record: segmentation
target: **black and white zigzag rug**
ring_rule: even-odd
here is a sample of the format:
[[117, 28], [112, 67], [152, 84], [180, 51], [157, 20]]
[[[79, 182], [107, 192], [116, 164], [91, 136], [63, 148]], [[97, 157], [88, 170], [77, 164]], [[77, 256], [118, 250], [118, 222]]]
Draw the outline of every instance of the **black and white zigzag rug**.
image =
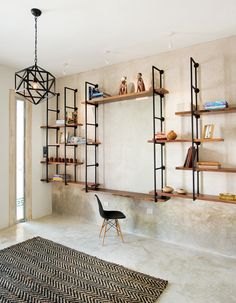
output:
[[45, 303], [51, 302], [68, 303], [72, 302], [89, 303], [113, 302], [120, 303], [143, 302], [147, 303], [155, 302], [166, 287], [168, 282], [163, 280], [130, 270], [121, 266], [101, 260], [40, 237], [36, 237], [0, 251], [0, 302], [8, 303], [19, 302]]

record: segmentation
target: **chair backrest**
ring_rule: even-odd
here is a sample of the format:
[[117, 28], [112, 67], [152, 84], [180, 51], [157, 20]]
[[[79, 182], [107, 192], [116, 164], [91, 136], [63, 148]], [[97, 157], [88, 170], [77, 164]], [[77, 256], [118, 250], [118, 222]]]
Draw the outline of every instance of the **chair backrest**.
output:
[[105, 218], [105, 215], [103, 207], [101, 202], [98, 196], [95, 194], [95, 196], [97, 199], [98, 204], [99, 208], [99, 212], [102, 218]]

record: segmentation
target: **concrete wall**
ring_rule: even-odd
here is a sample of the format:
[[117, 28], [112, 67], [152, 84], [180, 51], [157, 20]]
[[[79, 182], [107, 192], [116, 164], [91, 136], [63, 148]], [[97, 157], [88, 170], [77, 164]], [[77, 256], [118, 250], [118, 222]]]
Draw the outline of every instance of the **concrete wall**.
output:
[[[165, 86], [170, 92], [165, 101], [166, 131], [175, 130], [180, 138], [190, 136], [190, 119], [175, 116], [176, 111], [190, 109], [190, 93], [189, 60], [191, 55], [200, 65], [199, 81], [201, 90], [200, 103], [217, 99], [227, 99], [231, 105], [235, 103], [236, 95], [235, 87], [236, 83], [236, 37], [228, 38], [169, 52], [146, 58], [62, 78], [58, 82], [61, 93], [64, 85], [69, 85], [79, 89], [79, 100], [84, 100], [84, 81], [99, 83], [108, 93], [117, 94], [121, 76], [126, 75], [129, 83], [136, 83], [136, 76], [138, 72], [142, 72], [146, 87], [150, 87], [151, 79], [151, 66], [154, 65], [165, 70]], [[125, 230], [163, 239], [163, 240], [206, 249], [231, 255], [236, 253], [236, 206], [210, 202], [192, 202], [188, 200], [173, 199], [162, 205], [149, 204], [119, 197], [106, 196], [111, 208], [116, 207], [125, 211], [128, 218], [124, 224]], [[107, 188], [140, 192], [149, 192], [153, 186], [153, 177], [152, 173], [153, 157], [152, 145], [147, 143], [148, 139], [152, 137], [152, 100], [150, 98], [143, 100], [137, 100], [120, 102], [99, 107], [99, 138], [103, 144], [99, 147], [99, 181]], [[221, 143], [203, 144], [201, 148], [201, 160], [214, 160], [219, 161], [226, 167], [236, 166], [235, 148], [236, 150], [235, 114], [224, 115], [204, 116], [201, 124], [215, 123], [215, 137], [222, 137], [226, 140]], [[53, 207], [57, 212], [76, 214], [92, 221], [98, 221], [96, 205], [92, 195], [84, 196], [79, 187], [70, 186], [66, 187], [55, 185], [53, 191]], [[167, 166], [166, 183], [176, 188], [181, 187], [191, 191], [191, 172], [176, 171], [174, 167], [183, 165], [189, 144], [176, 143], [167, 145], [165, 153]], [[203, 173], [201, 181], [201, 192], [208, 194], [217, 194], [221, 192], [236, 192], [236, 176], [232, 174], [225, 174]], [[84, 116], [84, 104], [79, 109], [82, 121]], [[84, 168], [79, 168], [79, 175], [83, 181]], [[92, 121], [94, 115], [93, 107], [88, 112]], [[83, 160], [84, 156], [82, 148], [78, 155]], [[81, 134], [85, 133], [82, 127]], [[92, 162], [92, 152], [90, 158]]]

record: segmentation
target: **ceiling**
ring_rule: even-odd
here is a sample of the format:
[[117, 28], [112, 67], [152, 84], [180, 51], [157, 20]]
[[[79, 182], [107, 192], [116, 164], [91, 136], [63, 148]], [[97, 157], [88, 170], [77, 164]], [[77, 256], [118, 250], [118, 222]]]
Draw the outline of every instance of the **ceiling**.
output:
[[9, 0], [1, 2], [0, 19], [0, 64], [22, 69], [33, 64], [34, 56], [34, 21], [30, 11], [33, 6], [42, 10], [43, 14], [38, 21], [38, 32], [39, 66], [49, 70], [57, 76], [75, 73], [116, 63], [155, 54], [236, 34], [236, 0], [201, 0], [195, 1], [189, 0], [87, 0]]

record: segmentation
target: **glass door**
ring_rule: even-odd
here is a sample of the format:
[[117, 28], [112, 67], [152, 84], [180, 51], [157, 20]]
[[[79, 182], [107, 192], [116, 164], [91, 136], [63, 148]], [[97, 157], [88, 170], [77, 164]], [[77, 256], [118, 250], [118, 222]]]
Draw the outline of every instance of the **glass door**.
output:
[[17, 100], [16, 103], [16, 220], [17, 222], [26, 220], [25, 219], [25, 102], [21, 100]]

